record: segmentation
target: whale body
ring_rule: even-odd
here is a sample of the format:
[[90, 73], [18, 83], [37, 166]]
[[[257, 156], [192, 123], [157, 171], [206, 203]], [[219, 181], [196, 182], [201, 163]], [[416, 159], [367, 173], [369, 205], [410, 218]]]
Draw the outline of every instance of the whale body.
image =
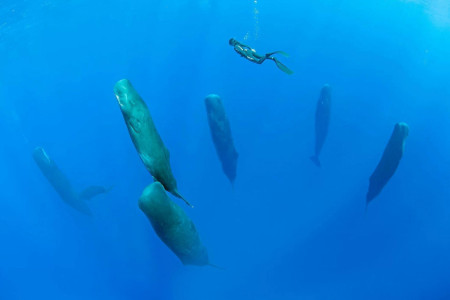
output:
[[153, 121], [148, 108], [146, 104], [134, 88], [129, 80], [123, 79], [115, 83], [114, 91], [126, 124], [131, 139], [144, 165], [154, 179], [162, 184], [164, 188], [175, 196], [183, 200], [190, 205], [179, 193], [177, 187], [177, 183], [171, 169], [170, 160], [170, 154], [168, 150], [165, 146], [159, 134]]
[[331, 93], [331, 89], [329, 85], [325, 84], [322, 88], [317, 104], [316, 108], [315, 121], [315, 148], [314, 155], [310, 158], [319, 168], [321, 165], [319, 157], [327, 135], [330, 119]]
[[128, 79], [123, 79], [118, 81], [114, 87], [114, 94], [115, 94], [126, 125], [132, 141], [144, 165], [153, 177], [154, 181], [159, 181], [167, 191], [186, 202], [186, 204], [191, 205], [179, 194], [177, 186], [177, 182], [174, 177], [170, 165], [170, 155], [169, 151], [164, 144], [158, 132], [148, 109], [147, 105], [131, 84]]
[[40, 170], [64, 202], [75, 209], [83, 213], [90, 215], [92, 214], [90, 209], [86, 201], [100, 194], [105, 193], [109, 190], [99, 186], [91, 186], [87, 188], [79, 194], [74, 189], [71, 183], [67, 177], [59, 168], [42, 147], [36, 147], [33, 152], [33, 158]]
[[405, 141], [409, 133], [409, 126], [405, 123], [401, 122], [396, 124], [392, 134], [381, 158], [375, 170], [369, 180], [369, 188], [366, 197], [366, 202], [367, 204], [380, 194], [381, 191], [396, 171], [404, 152]]
[[200, 240], [198, 233], [194, 224], [179, 205], [174, 202], [168, 197], [162, 184], [158, 182], [154, 182], [144, 189], [138, 203], [141, 210], [146, 215], [158, 237], [164, 242], [181, 261], [185, 265], [210, 265], [207, 250]]
[[205, 99], [205, 103], [209, 125], [213, 142], [218, 156], [221, 162], [223, 171], [232, 184], [236, 177], [237, 162], [238, 154], [235, 148], [231, 132], [231, 128], [225, 110], [222, 100], [218, 95], [210, 94]]

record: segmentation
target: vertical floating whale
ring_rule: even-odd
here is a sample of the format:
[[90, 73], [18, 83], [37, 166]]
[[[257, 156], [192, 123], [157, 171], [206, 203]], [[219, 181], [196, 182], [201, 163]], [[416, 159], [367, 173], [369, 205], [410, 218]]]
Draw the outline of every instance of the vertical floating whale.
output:
[[331, 94], [331, 89], [329, 85], [325, 84], [321, 90], [320, 96], [317, 103], [315, 121], [315, 151], [313, 156], [311, 156], [311, 160], [320, 168], [321, 164], [319, 160], [319, 156], [325, 141], [328, 131], [330, 116]]
[[234, 146], [230, 125], [221, 99], [218, 95], [210, 94], [205, 98], [205, 102], [209, 125], [213, 142], [222, 165], [223, 171], [230, 181], [231, 183], [235, 182], [238, 154]]
[[158, 237], [164, 242], [181, 261], [185, 265], [210, 265], [206, 247], [202, 244], [194, 223], [191, 220], [179, 206], [169, 198], [160, 182], [154, 182], [145, 188], [139, 200], [139, 207], [149, 220]]
[[370, 178], [369, 183], [369, 187], [366, 199], [367, 204], [377, 196], [395, 172], [403, 155], [405, 142], [406, 138], [409, 133], [409, 128], [407, 124], [402, 122], [396, 124], [392, 134], [379, 163]]
[[81, 212], [91, 215], [91, 211], [85, 200], [88, 200], [102, 193], [106, 193], [110, 190], [99, 186], [91, 186], [87, 188], [79, 194], [74, 190], [70, 182], [63, 172], [58, 167], [55, 162], [51, 159], [42, 147], [36, 147], [33, 152], [33, 158], [41, 171], [58, 194], [67, 204]]
[[146, 104], [134, 88], [129, 80], [123, 79], [115, 83], [114, 92], [118, 102], [131, 138], [136, 149], [143, 163], [154, 179], [162, 184], [164, 188], [175, 196], [183, 200], [190, 205], [179, 193], [177, 187], [177, 183], [172, 172], [170, 164], [170, 155], [168, 150], [165, 146], [156, 128]]

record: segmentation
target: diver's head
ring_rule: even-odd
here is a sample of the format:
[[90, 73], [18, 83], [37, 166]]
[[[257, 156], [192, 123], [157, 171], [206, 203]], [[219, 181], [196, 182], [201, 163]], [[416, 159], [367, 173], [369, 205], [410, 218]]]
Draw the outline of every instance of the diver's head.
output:
[[233, 46], [237, 44], [237, 41], [233, 38], [232, 37], [229, 41], [229, 45]]

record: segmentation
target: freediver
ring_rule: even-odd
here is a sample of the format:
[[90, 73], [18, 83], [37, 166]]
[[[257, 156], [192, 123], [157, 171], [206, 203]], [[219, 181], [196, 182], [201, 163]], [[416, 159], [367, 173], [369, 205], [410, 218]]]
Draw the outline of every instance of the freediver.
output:
[[290, 56], [282, 51], [277, 51], [263, 55], [257, 54], [255, 50], [250, 47], [239, 42], [233, 38], [229, 39], [229, 44], [234, 47], [234, 50], [243, 57], [257, 64], [261, 64], [267, 59], [273, 60], [276, 64], [279, 69], [288, 74], [293, 74], [293, 71], [288, 68], [283, 64], [276, 58], [271, 56], [275, 54], [280, 54], [286, 57]]

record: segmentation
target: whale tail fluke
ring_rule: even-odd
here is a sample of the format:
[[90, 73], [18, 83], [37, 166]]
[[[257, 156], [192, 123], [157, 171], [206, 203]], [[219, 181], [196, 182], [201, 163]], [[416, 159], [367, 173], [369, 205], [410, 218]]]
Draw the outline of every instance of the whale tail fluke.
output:
[[369, 184], [369, 190], [366, 195], [366, 205], [368, 205], [377, 195], [372, 189], [371, 191], [371, 187]]
[[195, 207], [187, 201], [178, 191], [177, 189], [173, 189], [175, 190], [171, 191], [172, 194], [177, 197], [183, 200], [186, 204], [192, 208]]
[[106, 188], [102, 186], [90, 186], [85, 189], [79, 194], [79, 198], [83, 199], [84, 200], [89, 200], [100, 194], [107, 193], [114, 187], [112, 186]]
[[225, 268], [218, 266], [214, 264], [208, 263], [207, 265], [209, 266], [223, 271], [226, 270]]
[[365, 212], [367, 215], [368, 207], [370, 203], [375, 197], [375, 195], [369, 191], [366, 196], [365, 207]]
[[321, 167], [321, 164], [317, 155], [314, 155], [310, 157], [310, 158], [314, 164], [318, 167]]

